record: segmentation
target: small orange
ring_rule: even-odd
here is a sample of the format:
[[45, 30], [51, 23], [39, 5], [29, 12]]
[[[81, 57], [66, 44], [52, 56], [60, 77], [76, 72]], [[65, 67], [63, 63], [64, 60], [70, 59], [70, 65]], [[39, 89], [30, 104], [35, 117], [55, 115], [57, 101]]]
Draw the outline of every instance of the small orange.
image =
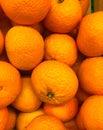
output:
[[62, 122], [57, 118], [49, 115], [44, 115], [46, 114], [42, 115], [41, 115], [33, 119], [29, 125], [28, 125], [26, 130], [66, 130], [66, 128]]
[[5, 42], [5, 44], [7, 55], [11, 63], [16, 67], [21, 70], [30, 70], [32, 69], [41, 62], [42, 59], [44, 54], [44, 41], [40, 33], [36, 30], [30, 27], [26, 26], [15, 26], [11, 28], [6, 35]]
[[86, 129], [87, 130], [103, 130], [103, 96], [101, 95], [95, 95], [88, 97], [82, 105], [80, 109], [81, 118]]
[[45, 114], [44, 113], [43, 109], [41, 108], [37, 110], [29, 113], [25, 113], [21, 112], [18, 114], [17, 119], [16, 126], [17, 130], [25, 130], [26, 128], [32, 120], [38, 116]]
[[5, 130], [6, 125], [8, 120], [8, 110], [5, 106], [4, 108], [0, 109], [0, 130]]
[[21, 90], [21, 77], [19, 71], [13, 66], [11, 64], [4, 61], [0, 61], [0, 108], [6, 107], [7, 106], [12, 103], [20, 92]]
[[81, 52], [82, 53], [87, 56], [91, 57], [95, 56], [99, 56], [103, 55], [103, 32], [102, 34], [103, 30], [103, 11], [96, 11], [98, 12], [91, 13], [83, 17], [81, 21], [78, 34], [77, 39], [77, 44], [78, 48]]
[[78, 102], [76, 98], [72, 98], [72, 99], [65, 103], [64, 104], [56, 105], [45, 103], [43, 107], [45, 113], [49, 115], [51, 115], [56, 117], [62, 121], [65, 122], [70, 120], [74, 118], [77, 113], [78, 109]]
[[2, 32], [0, 28], [0, 55], [3, 51], [4, 47], [4, 37]]
[[33, 86], [34, 89], [36, 93], [41, 100], [41, 101], [52, 104], [60, 104], [65, 102], [73, 98], [77, 91], [78, 87], [78, 80], [76, 75], [74, 71], [67, 65], [58, 61], [52, 60], [46, 60], [48, 61], [44, 61], [41, 63], [32, 71], [31, 78]]
[[67, 33], [74, 29], [79, 23], [82, 17], [82, 12], [79, 0], [51, 0], [51, 6], [49, 11], [47, 15], [44, 20], [44, 24], [47, 29], [53, 32], [62, 33]]
[[45, 43], [45, 47], [44, 58], [47, 60], [53, 59], [67, 64], [71, 66], [72, 65], [76, 62], [77, 56], [77, 49], [75, 41], [73, 38], [66, 34], [53, 34], [49, 35], [47, 38], [46, 36]]
[[79, 0], [80, 2], [80, 3], [82, 10], [82, 16], [86, 15], [87, 12], [89, 8], [90, 4], [90, 0]]
[[50, 7], [50, 0], [29, 0], [31, 1], [18, 0], [14, 1], [16, 0], [3, 0], [0, 2], [1, 4], [1, 6], [6, 15], [13, 21], [20, 24], [32, 24], [42, 21], [48, 12]]
[[92, 58], [86, 58], [81, 64], [79, 68], [78, 77], [80, 85], [80, 87], [88, 93], [93, 94], [103, 94], [103, 57], [94, 57]]
[[33, 90], [31, 82], [30, 77], [22, 77], [22, 84], [21, 91], [17, 97], [12, 104], [14, 108], [15, 108], [20, 111], [25, 112], [31, 112], [37, 110], [40, 106], [42, 102], [40, 100], [36, 95], [34, 91]]
[[16, 113], [16, 112], [13, 108], [9, 107], [8, 108], [8, 121], [6, 125], [5, 130], [11, 130], [15, 127], [17, 114]]

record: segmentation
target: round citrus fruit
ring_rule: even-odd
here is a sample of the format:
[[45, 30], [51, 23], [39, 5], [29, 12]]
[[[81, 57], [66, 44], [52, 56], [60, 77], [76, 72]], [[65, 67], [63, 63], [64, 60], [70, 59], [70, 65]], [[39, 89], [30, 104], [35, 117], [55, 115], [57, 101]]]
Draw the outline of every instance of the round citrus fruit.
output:
[[97, 12], [91, 13], [83, 17], [83, 19], [81, 21], [78, 34], [77, 39], [77, 45], [79, 50], [85, 55], [90, 57], [93, 56], [98, 56], [103, 55], [103, 35], [102, 37], [103, 33], [102, 34], [103, 30], [103, 11], [99, 11]]
[[47, 29], [53, 32], [63, 33], [67, 33], [69, 32], [77, 26], [80, 21], [82, 16], [82, 12], [79, 0], [51, 0], [51, 6], [49, 11], [47, 15], [44, 20], [44, 24]]
[[80, 85], [80, 87], [86, 91], [87, 92], [91, 94], [103, 94], [103, 57], [95, 57], [93, 58], [88, 58], [84, 60], [81, 64], [79, 68], [78, 77]]
[[1, 98], [0, 103], [0, 108], [2, 108], [6, 106], [7, 106], [13, 102], [20, 92], [21, 90], [21, 77], [19, 71], [13, 66], [9, 63], [2, 61], [0, 61], [0, 100]]
[[23, 0], [3, 0], [0, 2], [1, 4], [1, 6], [6, 15], [12, 20], [17, 23], [22, 24], [31, 24], [39, 22], [43, 19], [44, 19], [44, 18], [48, 12], [50, 7], [50, 0], [31, 0], [27, 1]]
[[0, 109], [0, 130], [5, 130], [7, 122], [8, 122], [8, 110], [5, 106], [4, 108]]
[[46, 36], [45, 43], [45, 48], [44, 57], [46, 60], [50, 59], [48, 60], [52, 59], [65, 63], [71, 66], [72, 65], [76, 62], [77, 56], [77, 49], [75, 41], [73, 38], [66, 34], [53, 34], [49, 35], [47, 38]]
[[33, 119], [29, 125], [27, 126], [27, 130], [42, 130], [40, 129], [45, 130], [66, 130], [66, 128], [62, 122], [63, 121], [61, 121], [57, 118], [49, 115], [43, 114], [45, 115], [41, 115]]
[[68, 121], [74, 118], [77, 113], [78, 109], [78, 100], [76, 98], [72, 98], [72, 99], [65, 103], [64, 104], [56, 105], [45, 103], [44, 104], [43, 108], [45, 113], [49, 115], [57, 117], [59, 119], [64, 122]]
[[30, 27], [24, 26], [15, 26], [11, 28], [8, 32], [5, 39], [5, 44], [7, 55], [11, 63], [16, 67], [21, 70], [29, 70], [33, 69], [36, 65], [40, 63], [43, 57], [44, 53], [44, 42], [42, 37], [38, 31]]
[[92, 95], [94, 96], [91, 96], [85, 100], [85, 101], [82, 105], [80, 110], [81, 118], [86, 129], [89, 130], [102, 130], [103, 128], [103, 96], [96, 95]]
[[38, 116], [45, 114], [44, 113], [43, 108], [42, 110], [41, 108], [37, 110], [32, 112], [25, 112], [27, 113], [20, 112], [17, 117], [16, 126], [17, 130], [25, 130], [26, 128], [32, 120]]
[[76, 75], [74, 71], [67, 65], [63, 63], [53, 60], [48, 60], [41, 63], [32, 71], [31, 78], [33, 86], [34, 89], [37, 95], [41, 100], [41, 101], [46, 102], [52, 104], [60, 104], [65, 102], [73, 98], [77, 91], [78, 87], [78, 80]]
[[17, 97], [12, 104], [14, 108], [15, 108], [20, 111], [25, 112], [31, 112], [37, 110], [40, 106], [42, 102], [40, 100], [36, 95], [32, 87], [31, 81], [29, 77], [22, 77], [22, 84], [21, 91]]
[[10, 130], [14, 129], [16, 122], [17, 115], [16, 112], [13, 108], [9, 107], [8, 108], [8, 120], [6, 125], [5, 130]]

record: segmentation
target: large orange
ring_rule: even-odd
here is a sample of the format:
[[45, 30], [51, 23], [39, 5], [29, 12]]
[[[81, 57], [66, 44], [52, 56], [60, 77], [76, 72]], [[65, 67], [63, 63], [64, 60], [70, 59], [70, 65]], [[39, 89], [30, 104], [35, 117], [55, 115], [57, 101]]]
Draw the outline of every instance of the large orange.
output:
[[46, 27], [48, 29], [53, 32], [63, 33], [67, 33], [69, 32], [77, 26], [80, 21], [82, 16], [82, 12], [79, 0], [51, 0], [51, 6], [49, 11], [45, 19], [44, 20], [44, 24]]
[[32, 71], [31, 78], [33, 85], [33, 87], [36, 93], [41, 100], [48, 103], [55, 104], [60, 104], [65, 102], [73, 98], [77, 91], [78, 87], [78, 80], [76, 75], [74, 71], [67, 65], [63, 63], [53, 60], [48, 60], [41, 63]]
[[81, 88], [82, 88], [87, 92], [91, 94], [103, 94], [103, 57], [95, 57], [93, 58], [88, 58], [83, 61], [79, 68], [78, 76]]
[[12, 104], [14, 108], [15, 108], [20, 111], [25, 112], [31, 112], [36, 110], [40, 107], [41, 103], [42, 103], [33, 90], [31, 82], [30, 77], [22, 77], [22, 84], [21, 91], [17, 97]]
[[77, 44], [79, 49], [84, 55], [89, 56], [98, 56], [103, 55], [103, 11], [97, 11], [99, 12], [92, 13], [85, 16], [83, 18], [80, 24], [80, 26], [77, 38]]
[[32, 122], [28, 124], [30, 125], [28, 125], [26, 130], [66, 130], [66, 128], [62, 122], [57, 118], [49, 115], [44, 115], [46, 114], [42, 115], [41, 115], [35, 118], [31, 121]]
[[91, 96], [86, 100], [85, 101], [81, 107], [80, 111], [81, 117], [81, 118], [86, 129], [87, 130], [103, 130], [103, 96], [96, 95], [92, 95], [94, 96]]
[[7, 106], [12, 103], [20, 92], [21, 88], [21, 77], [19, 71], [13, 66], [9, 63], [2, 61], [0, 61], [0, 108], [2, 108], [6, 106]]
[[72, 65], [76, 62], [77, 56], [77, 49], [75, 41], [73, 38], [66, 34], [53, 34], [49, 35], [47, 38], [46, 36], [45, 43], [45, 48], [44, 57], [46, 60], [51, 59], [53, 59], [67, 64], [71, 66]]
[[8, 120], [8, 110], [5, 106], [5, 108], [0, 109], [0, 130], [5, 130], [6, 125]]
[[56, 117], [62, 121], [65, 122], [70, 120], [74, 118], [77, 113], [78, 109], [78, 101], [75, 97], [73, 98], [67, 102], [63, 104], [57, 105], [56, 105], [45, 103], [43, 107], [45, 113], [49, 115], [55, 116]]
[[23, 0], [3, 0], [0, 2], [1, 4], [1, 6], [7, 16], [12, 20], [17, 23], [22, 24], [31, 24], [39, 22], [43, 19], [44, 19], [44, 18], [48, 12], [50, 5], [50, 0], [31, 0], [27, 1]]
[[30, 27], [24, 26], [15, 26], [11, 28], [8, 32], [6, 36], [5, 43], [5, 44], [7, 55], [10, 61], [13, 65], [19, 69], [24, 70], [29, 70], [33, 69], [36, 65], [40, 63], [43, 57], [44, 53], [44, 42], [42, 37], [38, 31]]

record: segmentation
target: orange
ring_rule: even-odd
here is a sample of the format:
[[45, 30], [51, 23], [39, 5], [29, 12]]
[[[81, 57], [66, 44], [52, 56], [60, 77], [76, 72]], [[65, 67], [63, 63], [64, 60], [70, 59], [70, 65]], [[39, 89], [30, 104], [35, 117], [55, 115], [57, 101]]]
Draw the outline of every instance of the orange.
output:
[[17, 97], [12, 104], [14, 108], [15, 108], [20, 111], [25, 112], [31, 112], [37, 110], [40, 106], [42, 102], [40, 100], [36, 95], [34, 91], [33, 90], [30, 78], [28, 77], [22, 77], [22, 86], [21, 91]]
[[28, 1], [20, 0], [13, 1], [15, 0], [3, 0], [0, 2], [1, 4], [1, 6], [6, 15], [13, 21], [20, 24], [32, 24], [37, 23], [43, 20], [47, 13], [48, 13], [50, 6], [50, 0], [32, 0]]
[[78, 80], [76, 75], [74, 71], [67, 65], [63, 63], [53, 60], [48, 60], [41, 63], [32, 71], [31, 78], [33, 86], [34, 89], [36, 93], [41, 100], [41, 101], [52, 104], [60, 104], [65, 102], [73, 98], [77, 91], [78, 87]]
[[8, 32], [6, 36], [5, 43], [5, 44], [7, 55], [11, 63], [16, 67], [21, 70], [29, 70], [33, 69], [36, 65], [40, 63], [43, 57], [44, 53], [44, 41], [42, 37], [38, 31], [30, 27], [24, 26], [15, 26], [11, 28]]
[[53, 59], [67, 64], [71, 66], [72, 65], [76, 62], [77, 56], [77, 49], [76, 44], [73, 38], [66, 34], [53, 34], [49, 35], [47, 38], [46, 36], [45, 43], [45, 47], [44, 58], [47, 60]]
[[75, 118], [73, 118], [73, 119], [64, 123], [64, 124], [67, 129], [68, 130], [78, 130], [75, 120]]
[[5, 130], [11, 130], [15, 127], [17, 114], [16, 113], [16, 112], [13, 108], [9, 107], [8, 108], [8, 121], [6, 125]]
[[4, 37], [2, 32], [0, 28], [0, 55], [3, 51], [4, 47]]
[[72, 98], [72, 99], [65, 103], [64, 104], [56, 105], [45, 103], [43, 108], [45, 113], [49, 115], [57, 117], [59, 119], [64, 122], [68, 121], [74, 118], [77, 113], [78, 109], [78, 102], [76, 98]]
[[103, 18], [102, 20], [103, 15], [103, 11], [98, 11], [98, 12], [87, 14], [89, 15], [84, 16], [80, 24], [80, 26], [77, 38], [77, 45], [79, 50], [85, 55], [90, 57], [93, 56], [91, 57], [95, 56], [99, 56], [103, 54], [103, 38], [102, 34], [103, 30]]
[[45, 115], [41, 115], [33, 119], [29, 125], [27, 126], [27, 130], [66, 130], [66, 129], [63, 123], [57, 118], [52, 116], [47, 115], [43, 114]]
[[5, 130], [6, 125], [8, 120], [8, 110], [5, 106], [4, 108], [0, 109], [0, 130]]
[[96, 57], [92, 58], [88, 58], [83, 61], [79, 68], [78, 77], [80, 84], [81, 88], [85, 90], [87, 92], [91, 94], [103, 94], [103, 57]]
[[90, 4], [90, 0], [79, 0], [81, 5], [82, 11], [82, 16], [86, 15], [87, 12], [89, 8]]
[[103, 96], [96, 95], [92, 95], [94, 96], [91, 96], [85, 100], [85, 101], [81, 107], [80, 112], [82, 120], [86, 129], [87, 130], [102, 130], [103, 128]]
[[17, 130], [22, 130], [26, 129], [26, 128], [32, 120], [38, 116], [45, 114], [44, 113], [43, 108], [42, 110], [41, 108], [37, 110], [29, 113], [25, 113], [21, 112], [18, 114], [17, 119], [16, 126]]
[[47, 29], [53, 32], [62, 33], [67, 33], [74, 29], [79, 23], [81, 19], [82, 15], [82, 12], [79, 0], [51, 0], [51, 6], [49, 11], [47, 15], [44, 20], [44, 24]]
[[0, 108], [6, 107], [7, 106], [12, 103], [20, 92], [21, 88], [21, 77], [19, 71], [13, 66], [9, 63], [2, 61], [0, 61]]

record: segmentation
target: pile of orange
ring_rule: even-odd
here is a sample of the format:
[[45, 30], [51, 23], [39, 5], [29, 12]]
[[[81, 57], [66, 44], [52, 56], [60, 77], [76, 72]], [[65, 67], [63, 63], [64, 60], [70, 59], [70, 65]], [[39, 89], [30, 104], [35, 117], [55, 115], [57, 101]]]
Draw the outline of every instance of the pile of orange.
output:
[[103, 11], [99, 11], [92, 13], [87, 13], [90, 6], [90, 0], [21, 0], [0, 0], [0, 130], [103, 130], [103, 58]]

